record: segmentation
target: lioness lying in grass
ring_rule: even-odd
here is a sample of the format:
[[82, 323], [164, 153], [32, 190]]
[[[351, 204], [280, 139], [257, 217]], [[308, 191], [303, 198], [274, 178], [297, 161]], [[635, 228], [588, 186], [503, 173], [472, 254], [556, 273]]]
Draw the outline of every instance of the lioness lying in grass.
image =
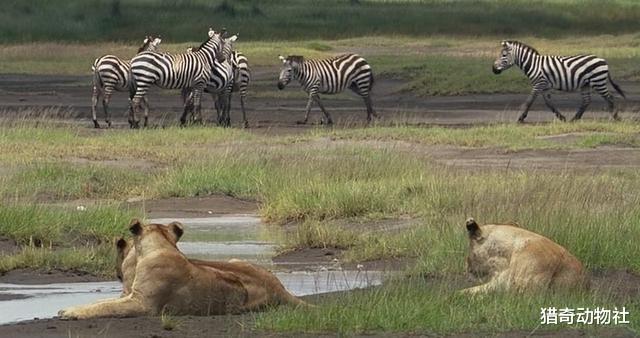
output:
[[[194, 259], [188, 259], [191, 263], [216, 269], [234, 274], [240, 281], [247, 292], [247, 300], [243, 308], [251, 311], [258, 310], [267, 306], [274, 306], [287, 304], [298, 305], [307, 305], [306, 303], [288, 292], [277, 277], [266, 269], [252, 264], [245, 261], [233, 259], [229, 261], [209, 261]], [[135, 246], [129, 241], [121, 238], [116, 242], [117, 250], [116, 272], [118, 277], [123, 284], [123, 297], [131, 293], [131, 289], [136, 273], [136, 268], [137, 258]]]
[[557, 289], [566, 289], [588, 287], [588, 278], [581, 262], [564, 248], [556, 243], [545, 237], [521, 228], [512, 224], [489, 224], [481, 226], [473, 219], [469, 219], [466, 223], [470, 246], [467, 262], [467, 271], [471, 276], [486, 282], [485, 284], [465, 289], [461, 292], [473, 294], [482, 293], [498, 290], [511, 290], [519, 292], [534, 290]]
[[[80, 319], [103, 317], [127, 317], [149, 315], [157, 315], [165, 311], [175, 315], [210, 315], [236, 313], [250, 310], [253, 306], [249, 291], [239, 276], [232, 272], [221, 270], [210, 266], [195, 264], [187, 259], [176, 247], [176, 243], [183, 233], [183, 226], [179, 223], [175, 222], [168, 225], [154, 224], [143, 225], [139, 220], [133, 220], [130, 226], [134, 244], [136, 261], [134, 275], [129, 294], [120, 298], [105, 300], [89, 305], [72, 307], [58, 312], [61, 317], [67, 319], [71, 318]], [[269, 281], [263, 281], [263, 288], [271, 288]], [[259, 285], [260, 281], [254, 281], [254, 285]], [[248, 279], [249, 275], [242, 277]]]

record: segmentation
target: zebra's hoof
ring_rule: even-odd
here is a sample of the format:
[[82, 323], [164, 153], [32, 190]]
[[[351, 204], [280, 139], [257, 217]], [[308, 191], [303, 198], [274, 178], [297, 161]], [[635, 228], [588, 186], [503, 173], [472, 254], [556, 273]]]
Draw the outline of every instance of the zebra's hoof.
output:
[[307, 120], [299, 120], [295, 122], [298, 124], [307, 124]]
[[94, 126], [94, 128], [99, 129], [100, 127], [99, 123], [95, 120], [93, 120]]
[[249, 124], [248, 121], [244, 121], [243, 126], [243, 128], [249, 128]]
[[561, 116], [557, 116], [558, 120], [563, 121], [561, 122], [566, 122], [566, 118], [564, 116], [560, 115]]

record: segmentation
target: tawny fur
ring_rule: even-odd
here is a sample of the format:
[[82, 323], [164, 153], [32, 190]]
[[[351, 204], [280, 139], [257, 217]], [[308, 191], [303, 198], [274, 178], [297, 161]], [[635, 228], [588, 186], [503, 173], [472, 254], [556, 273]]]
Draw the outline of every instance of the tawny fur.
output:
[[[103, 317], [129, 317], [160, 314], [166, 312], [176, 315], [213, 315], [239, 313], [247, 310], [250, 303], [249, 291], [235, 273], [214, 268], [210, 266], [194, 264], [178, 250], [176, 244], [183, 231], [182, 225], [176, 222], [166, 225], [155, 224], [143, 225], [135, 219], [129, 227], [134, 235], [134, 244], [136, 261], [133, 280], [131, 284], [130, 293], [123, 297], [101, 301], [93, 304], [73, 307], [62, 310], [58, 314], [64, 319], [83, 319]], [[130, 276], [130, 272], [126, 272], [122, 275]]]
[[[213, 268], [234, 274], [239, 280], [247, 292], [247, 300], [243, 307], [246, 310], [252, 311], [259, 310], [268, 306], [274, 306], [287, 304], [294, 305], [309, 305], [287, 291], [280, 281], [274, 274], [263, 268], [242, 260], [232, 259], [229, 261], [209, 261], [194, 259], [189, 259], [190, 262], [194, 264]], [[136, 251], [134, 246], [128, 241], [120, 240], [117, 249], [117, 260], [116, 265], [117, 273], [123, 283], [123, 296], [129, 295], [131, 288], [136, 272]]]
[[465, 293], [475, 294], [501, 290], [518, 292], [554, 289], [565, 289], [584, 288], [588, 287], [588, 277], [581, 262], [563, 247], [549, 239], [543, 236], [521, 228], [515, 224], [498, 224], [478, 225], [473, 219], [469, 219], [466, 225], [469, 237], [469, 253], [466, 260], [468, 273], [473, 278], [486, 283], [462, 290]]

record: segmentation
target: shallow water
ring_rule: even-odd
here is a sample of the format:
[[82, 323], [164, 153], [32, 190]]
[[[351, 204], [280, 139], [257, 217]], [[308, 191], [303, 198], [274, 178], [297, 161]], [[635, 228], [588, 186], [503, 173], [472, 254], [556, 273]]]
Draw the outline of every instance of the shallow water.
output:
[[[260, 234], [264, 229], [260, 219], [253, 215], [231, 215], [207, 218], [153, 219], [147, 221], [165, 224], [176, 220], [185, 224], [185, 235], [177, 245], [188, 257], [213, 260], [226, 260], [232, 258], [242, 259], [273, 268], [270, 257], [274, 254], [275, 244], [260, 239]], [[92, 283], [68, 283], [37, 285], [21, 285], [0, 283], [0, 295], [14, 295], [22, 298], [0, 301], [0, 324], [40, 318], [49, 318], [55, 316], [59, 310], [70, 306], [91, 303], [97, 300], [119, 296], [121, 289], [120, 282], [96, 282]], [[296, 272], [274, 271], [285, 287], [295, 295], [300, 296], [368, 287], [382, 284], [383, 273], [375, 271], [328, 271], [320, 268], [318, 272]]]

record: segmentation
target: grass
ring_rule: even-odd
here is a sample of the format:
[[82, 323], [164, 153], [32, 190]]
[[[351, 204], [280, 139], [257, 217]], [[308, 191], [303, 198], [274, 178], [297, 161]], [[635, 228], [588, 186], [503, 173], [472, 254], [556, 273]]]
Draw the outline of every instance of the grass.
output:
[[100, 245], [87, 247], [85, 246], [69, 248], [41, 248], [33, 246], [24, 247], [18, 253], [11, 255], [4, 255], [0, 260], [0, 273], [17, 269], [27, 269], [58, 270], [67, 271], [69, 270], [85, 272], [97, 276], [108, 278], [114, 278], [114, 245]]
[[[515, 331], [523, 336], [538, 331], [580, 328], [597, 335], [598, 329], [609, 329], [616, 326], [602, 327], [583, 325], [557, 325], [539, 326], [540, 309], [544, 307], [569, 308], [585, 307], [593, 309], [597, 306], [612, 309], [616, 306], [619, 310], [624, 305], [633, 316], [640, 308], [637, 300], [626, 299], [623, 304], [619, 298], [607, 293], [562, 293], [520, 296], [508, 294], [496, 294], [484, 297], [470, 297], [455, 293], [448, 281], [433, 281], [417, 279], [391, 281], [381, 287], [370, 290], [329, 297], [316, 308], [304, 309], [282, 307], [258, 316], [256, 324], [258, 329], [295, 332], [336, 332], [344, 334], [374, 332], [403, 332], [433, 334], [439, 335], [466, 332], [478, 335], [489, 335], [496, 332]], [[638, 324], [630, 316], [631, 324], [618, 326], [638, 330]]]
[[[209, 25], [224, 26], [248, 40], [290, 39], [297, 40], [389, 34], [416, 36], [430, 36], [436, 34], [447, 34], [460, 36], [536, 34], [540, 36], [556, 38], [570, 35], [617, 34], [637, 31], [636, 23], [640, 17], [638, 4], [629, 0], [619, 0], [603, 3], [599, 1], [547, 1], [543, 5], [531, 6], [526, 0], [494, 0], [473, 2], [432, 0], [418, 1], [361, 1], [361, 5], [353, 5], [348, 1], [331, 0], [320, 3], [311, 0], [297, 1], [230, 1], [226, 0], [152, 1], [146, 0], [126, 1], [74, 0], [60, 4], [42, 0], [10, 2], [0, 16], [0, 42], [51, 41], [136, 41], [147, 33], [158, 33], [174, 41], [190, 41], [205, 34], [205, 30]], [[139, 17], [147, 18], [144, 25], [139, 24]]]
[[[522, 72], [515, 68], [497, 76], [490, 71], [493, 60], [497, 57], [499, 42], [505, 36], [462, 37], [447, 35], [423, 37], [396, 36], [385, 34], [364, 37], [335, 40], [315, 40], [303, 43], [294, 40], [274, 41], [248, 41], [241, 38], [235, 47], [247, 56], [252, 67], [272, 68], [274, 83], [280, 64], [277, 55], [297, 54], [310, 58], [324, 57], [345, 52], [358, 52], [370, 62], [377, 77], [394, 78], [404, 82], [399, 89], [421, 95], [456, 95], [476, 93], [524, 93], [530, 91], [530, 84]], [[115, 43], [94, 43], [88, 44], [47, 42], [3, 45], [0, 51], [0, 73], [75, 75], [90, 75], [92, 62], [98, 57], [107, 53], [129, 58], [134, 55], [138, 42], [133, 44]], [[640, 57], [637, 51], [640, 39], [638, 34], [584, 36], [547, 39], [533, 37], [528, 34], [516, 37], [534, 46], [544, 54], [572, 55], [582, 53], [592, 53], [607, 59], [610, 64], [613, 78], [620, 81], [640, 81], [636, 66]], [[177, 43], [166, 38], [160, 49], [170, 52], [183, 52], [188, 45], [194, 45], [200, 42]], [[252, 90], [252, 97], [269, 97], [287, 95], [302, 95], [302, 91], [277, 92]], [[88, 82], [80, 81], [72, 86], [87, 86]]]
[[[640, 140], [640, 125], [633, 123], [607, 123], [587, 121], [576, 123], [553, 123], [545, 125], [528, 125], [515, 128], [510, 124], [499, 124], [456, 129], [441, 127], [422, 128], [410, 126], [388, 127], [378, 127], [362, 129], [351, 129], [337, 130], [329, 133], [332, 138], [357, 141], [369, 140], [382, 141], [403, 141], [413, 143], [429, 145], [446, 145], [477, 148], [482, 147], [495, 147], [510, 151], [515, 151], [527, 149], [559, 149], [594, 148], [598, 146], [620, 144], [632, 147], [638, 147]], [[552, 138], [561, 135], [571, 134], [572, 138], [560, 142]], [[317, 136], [326, 136], [325, 132], [320, 132]]]
[[[345, 259], [354, 261], [395, 257], [413, 257], [417, 264], [405, 273], [412, 276], [431, 276], [431, 280], [399, 279], [373, 290], [325, 300], [320, 308], [298, 311], [282, 308], [257, 317], [259, 329], [290, 331], [336, 331], [345, 333], [376, 331], [429, 332], [439, 334], [477, 330], [484, 331], [535, 330], [540, 306], [627, 306], [633, 313], [639, 309], [637, 301], [602, 292], [550, 295], [521, 298], [509, 295], [470, 300], [454, 293], [463, 283], [451, 284], [462, 275], [466, 242], [463, 220], [471, 216], [484, 223], [513, 221], [554, 240], [574, 253], [591, 270], [626, 269], [640, 273], [640, 260], [633, 240], [640, 235], [640, 176], [634, 170], [600, 170], [595, 172], [512, 170], [478, 170], [440, 166], [416, 152], [402, 151], [383, 142], [401, 142], [414, 146], [444, 145], [473, 148], [492, 147], [506, 151], [553, 148], [576, 149], [620, 142], [637, 146], [638, 123], [589, 122], [522, 126], [499, 124], [461, 129], [400, 127], [378, 127], [344, 130], [319, 129], [297, 136], [261, 136], [238, 130], [195, 128], [87, 133], [77, 127], [45, 127], [25, 124], [0, 127], [0, 179], [3, 183], [0, 212], [0, 236], [11, 238], [27, 246], [20, 253], [0, 258], [0, 272], [20, 267], [71, 268], [108, 276], [113, 270], [112, 238], [125, 233], [125, 224], [140, 211], [122, 207], [122, 201], [132, 197], [158, 198], [174, 196], [187, 197], [221, 193], [260, 201], [260, 215], [274, 225], [296, 221], [298, 225], [282, 241], [288, 247], [334, 247], [348, 249]], [[413, 225], [390, 232], [366, 227], [368, 220], [410, 219]], [[127, 159], [153, 165], [145, 169], [127, 169], [107, 164]], [[568, 133], [583, 135], [570, 142], [558, 143], [540, 137]], [[87, 203], [87, 210], [76, 210], [75, 204], [102, 199], [98, 204]], [[44, 200], [57, 205], [36, 204]], [[407, 316], [389, 316], [401, 312]]]
[[0, 235], [10, 238], [23, 245], [34, 242], [42, 243], [46, 246], [49, 245], [62, 246], [103, 243], [111, 243], [112, 239], [125, 233], [126, 225], [134, 216], [140, 216], [137, 211], [124, 209], [117, 205], [98, 205], [85, 206], [85, 210], [79, 210], [75, 207], [64, 207], [17, 203], [15, 204], [3, 204], [0, 208]]
[[168, 331], [172, 331], [180, 328], [181, 324], [181, 321], [167, 312], [163, 310], [160, 317], [162, 329]]

